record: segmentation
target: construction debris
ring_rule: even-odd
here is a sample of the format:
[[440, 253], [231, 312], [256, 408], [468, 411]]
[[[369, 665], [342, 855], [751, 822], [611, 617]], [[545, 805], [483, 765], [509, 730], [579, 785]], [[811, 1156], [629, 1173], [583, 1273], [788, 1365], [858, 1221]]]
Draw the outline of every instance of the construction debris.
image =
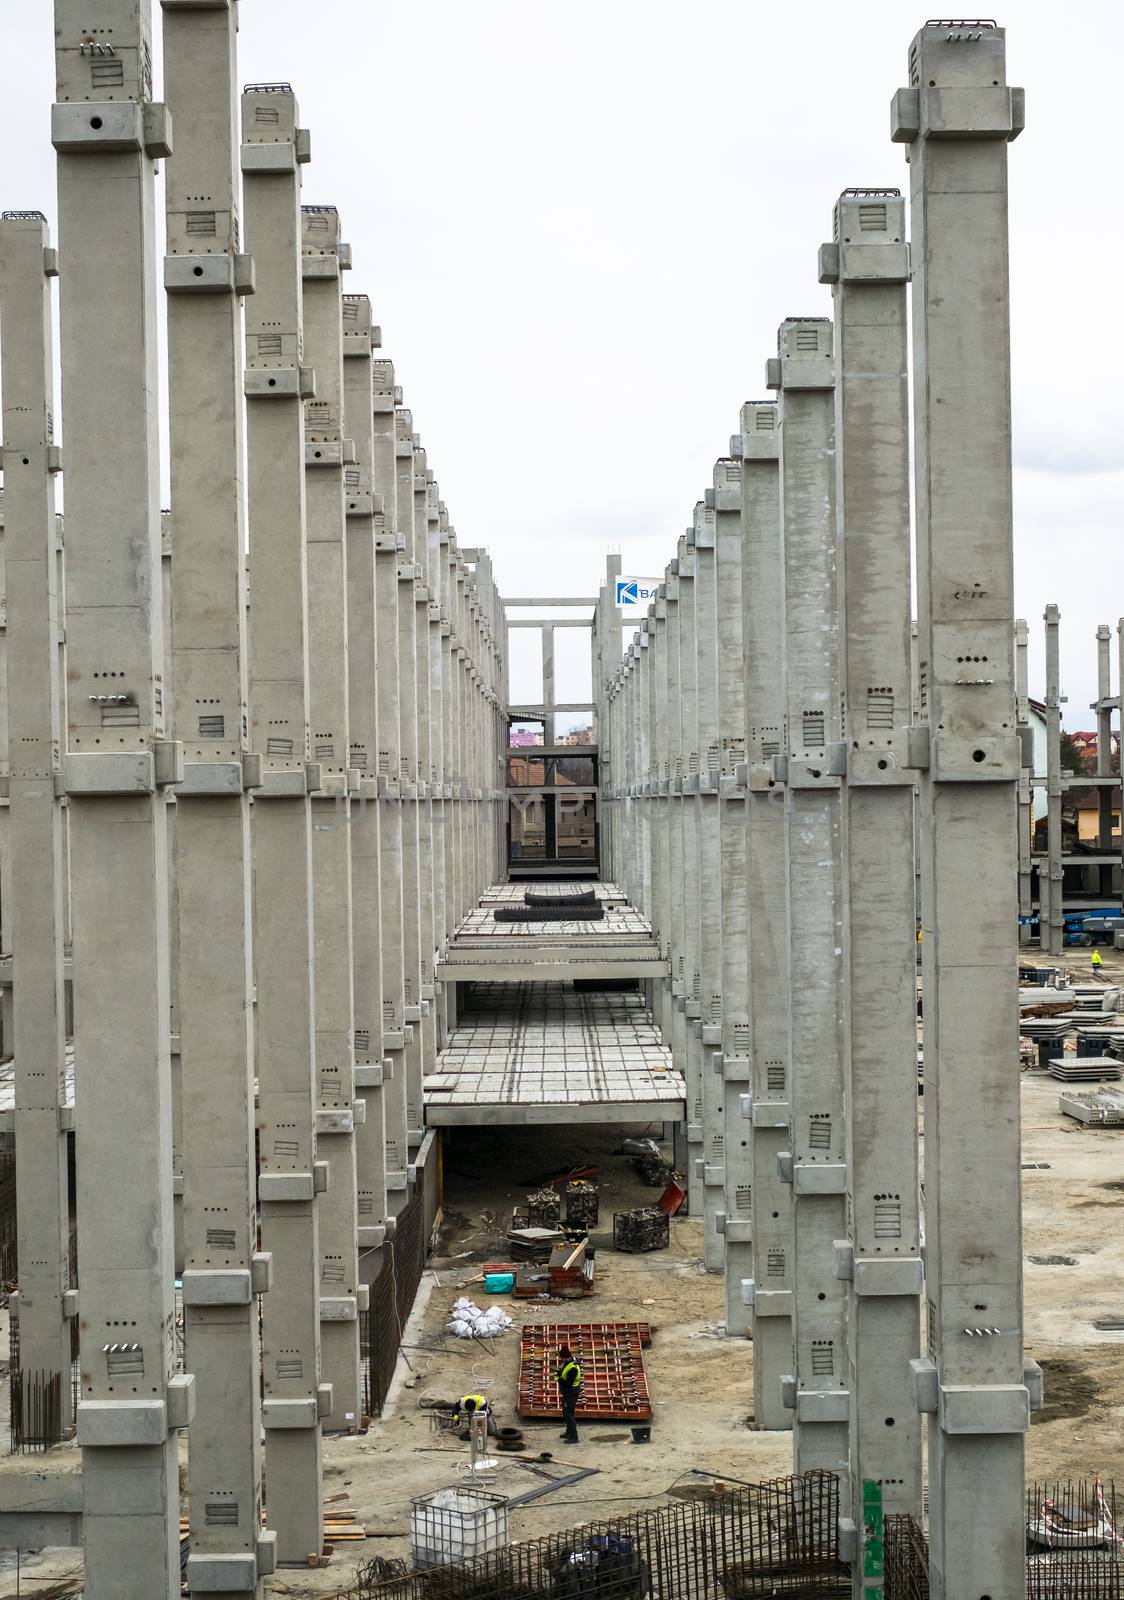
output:
[[545, 1229], [559, 1229], [561, 1215], [561, 1197], [555, 1188], [545, 1187], [527, 1196], [527, 1210], [528, 1224], [533, 1227]]
[[485, 1310], [463, 1296], [454, 1302], [450, 1319], [445, 1326], [447, 1331], [462, 1339], [498, 1337], [513, 1325], [512, 1318], [498, 1305], [491, 1305]]
[[599, 1194], [597, 1186], [585, 1179], [575, 1178], [566, 1183], [566, 1223], [568, 1227], [589, 1229], [596, 1226], [599, 1219]]
[[625, 1253], [643, 1253], [666, 1248], [669, 1242], [670, 1222], [667, 1212], [657, 1205], [615, 1213], [613, 1231], [615, 1249]]
[[566, 1298], [593, 1294], [595, 1269], [593, 1253], [589, 1247], [587, 1239], [582, 1239], [576, 1244], [567, 1243], [555, 1246], [551, 1253], [549, 1264], [549, 1288], [551, 1293]]

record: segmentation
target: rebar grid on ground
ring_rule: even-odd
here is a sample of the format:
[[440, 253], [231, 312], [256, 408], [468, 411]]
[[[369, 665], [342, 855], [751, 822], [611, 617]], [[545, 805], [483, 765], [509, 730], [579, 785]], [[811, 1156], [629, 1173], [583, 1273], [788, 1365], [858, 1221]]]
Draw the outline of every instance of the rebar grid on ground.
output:
[[340, 1593], [338, 1600], [554, 1600], [638, 1600], [653, 1594], [664, 1600], [754, 1600], [765, 1595], [807, 1600], [848, 1596], [850, 1579], [837, 1551], [838, 1480], [832, 1473], [812, 1472], [750, 1487], [716, 1486], [713, 1497], [676, 1503], [524, 1542], [469, 1562], [384, 1579], [360, 1574], [358, 1585]]

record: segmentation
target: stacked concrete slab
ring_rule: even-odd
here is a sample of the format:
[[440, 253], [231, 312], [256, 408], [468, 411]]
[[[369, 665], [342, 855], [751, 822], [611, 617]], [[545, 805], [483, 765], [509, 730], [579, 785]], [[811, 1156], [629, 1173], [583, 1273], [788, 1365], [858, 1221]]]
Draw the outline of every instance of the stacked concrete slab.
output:
[[[178, 1431], [188, 1427], [189, 1593], [258, 1594], [275, 1563], [305, 1565], [322, 1552], [322, 1434], [364, 1426], [360, 1328], [402, 1210], [433, 1211], [434, 1136], [425, 1130], [420, 1081], [450, 1022], [434, 980], [449, 934], [501, 872], [504, 613], [484, 551], [462, 551], [386, 359], [367, 295], [341, 293], [350, 257], [334, 206], [301, 206], [301, 173], [311, 149], [289, 84], [236, 86], [237, 0], [162, 0], [166, 107], [152, 102], [152, 0], [107, 0], [95, 13], [62, 0], [55, 6], [58, 94], [51, 123], [59, 170], [59, 253], [38, 213], [7, 213], [0, 225], [0, 333], [9, 617], [4, 727], [18, 746], [0, 841], [8, 962], [5, 1035], [17, 1054], [14, 1126], [19, 1149], [20, 1283], [11, 1305], [22, 1338], [13, 1391], [28, 1398], [16, 1431], [38, 1446], [69, 1434], [74, 1316], [83, 1329], [77, 1415], [87, 1595], [152, 1598], [180, 1594]], [[158, 510], [156, 161], [167, 161], [166, 257], [172, 510]], [[52, 487], [63, 460], [54, 419], [49, 289], [60, 276], [62, 394], [74, 554], [64, 563]], [[78, 1278], [70, 1277], [67, 1133], [76, 1126]], [[29, 1526], [0, 1485], [0, 1541]], [[56, 1533], [75, 1537], [71, 1485], [58, 1494]], [[76, 1031], [68, 1037], [69, 927], [73, 927]], [[182, 1271], [183, 1340], [177, 1337], [176, 1275]]]
[[[1022, 1441], [1041, 1377], [1023, 1358], [1019, 1234], [1016, 888], [1029, 903], [1029, 835], [1019, 855], [1015, 815], [1020, 783], [1025, 830], [1032, 776], [1021, 765], [1017, 725], [1027, 721], [1025, 672], [1016, 686], [1011, 571], [1006, 146], [1021, 128], [1022, 94], [1006, 87], [1003, 31], [992, 23], [927, 23], [912, 44], [909, 87], [894, 97], [893, 138], [910, 146], [912, 246], [897, 189], [848, 189], [838, 198], [818, 277], [834, 286], [834, 318], [785, 318], [767, 374], [776, 402], [751, 402], [631, 647], [613, 664], [611, 588], [602, 591], [594, 653], [608, 857], [601, 865], [650, 916], [672, 966], [652, 1009], [689, 1087], [686, 1124], [677, 1133], [708, 1267], [726, 1266], [728, 1335], [753, 1338], [754, 1408], [759, 1426], [793, 1428], [795, 1465], [836, 1471], [845, 1484], [842, 1534], [857, 1597], [883, 1591], [883, 1515], [921, 1515], [922, 1417], [928, 1424], [932, 1593], [1013, 1598], [1024, 1591]], [[919, 618], [911, 629], [907, 320], [911, 259]], [[923, 951], [926, 1184], [922, 1209], [918, 1164], [916, 1001], [918, 868]], [[1097, 711], [1106, 777], [1112, 709], [1107, 630], [1102, 631]], [[1060, 931], [1060, 836], [1049, 856], [1044, 924]], [[928, 1355], [922, 1355], [921, 1299], [927, 1300]], [[1047, 706], [1057, 699], [1054, 648]]]

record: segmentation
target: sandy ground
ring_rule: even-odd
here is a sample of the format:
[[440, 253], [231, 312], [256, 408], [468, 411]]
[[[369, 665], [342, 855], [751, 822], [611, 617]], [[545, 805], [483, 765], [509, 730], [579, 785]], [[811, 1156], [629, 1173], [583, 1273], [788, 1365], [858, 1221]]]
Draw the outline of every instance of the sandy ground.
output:
[[[636, 1258], [608, 1249], [612, 1211], [651, 1201], [618, 1151], [623, 1130], [574, 1129], [461, 1131], [449, 1145], [446, 1160], [445, 1228], [406, 1334], [407, 1348], [386, 1413], [363, 1438], [327, 1440], [325, 1447], [325, 1494], [343, 1494], [372, 1536], [364, 1544], [338, 1548], [329, 1566], [318, 1571], [284, 1571], [266, 1582], [269, 1594], [302, 1597], [334, 1595], [347, 1587], [360, 1560], [407, 1554], [411, 1497], [459, 1481], [468, 1447], [438, 1442], [419, 1400], [482, 1390], [493, 1398], [501, 1423], [520, 1422], [514, 1414], [518, 1340], [514, 1330], [486, 1348], [442, 1335], [452, 1302], [461, 1292], [480, 1299], [479, 1264], [501, 1255], [510, 1209], [547, 1175], [588, 1162], [601, 1168], [602, 1219], [596, 1296], [537, 1309], [526, 1302], [506, 1302], [518, 1320], [649, 1320], [655, 1336], [645, 1358], [655, 1412], [651, 1444], [634, 1445], [629, 1428], [604, 1423], [584, 1426], [580, 1447], [562, 1445], [559, 1423], [523, 1422], [528, 1452], [552, 1451], [560, 1464], [595, 1467], [598, 1475], [511, 1513], [511, 1536], [520, 1539], [659, 1503], [673, 1484], [689, 1483], [692, 1467], [754, 1481], [790, 1470], [791, 1436], [751, 1429], [752, 1345], [724, 1339], [722, 1279], [702, 1271], [699, 1223], [673, 1222], [669, 1250]], [[1058, 1084], [1040, 1074], [1023, 1074], [1026, 1348], [1045, 1369], [1047, 1404], [1032, 1425], [1027, 1448], [1027, 1479], [1090, 1475], [1124, 1480], [1124, 1332], [1098, 1331], [1092, 1319], [1124, 1311], [1124, 1131], [1088, 1129], [1058, 1113]], [[20, 1594], [33, 1600], [49, 1580], [79, 1570], [75, 1551], [24, 1557]], [[496, 1491], [514, 1496], [543, 1483], [524, 1467], [506, 1461], [496, 1478]], [[5, 1459], [0, 1470], [42, 1470], [43, 1458]], [[15, 1574], [0, 1563], [0, 1596], [15, 1595]], [[1105, 952], [1106, 970], [1124, 976], [1124, 955]], [[1071, 969], [1084, 973], [1084, 952], [1066, 952]], [[61, 1466], [76, 1453], [63, 1448], [49, 1459]], [[1067, 1257], [1073, 1264], [1038, 1264], [1045, 1256]]]

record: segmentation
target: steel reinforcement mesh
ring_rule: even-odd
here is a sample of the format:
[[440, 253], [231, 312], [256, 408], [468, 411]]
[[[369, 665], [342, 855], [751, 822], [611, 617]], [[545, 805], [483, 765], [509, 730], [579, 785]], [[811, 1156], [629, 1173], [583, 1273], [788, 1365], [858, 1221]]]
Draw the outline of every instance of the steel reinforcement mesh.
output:
[[411, 1311], [424, 1268], [427, 1247], [423, 1201], [420, 1193], [408, 1203], [397, 1216], [394, 1235], [383, 1248], [381, 1269], [377, 1278], [370, 1284], [369, 1311], [360, 1315], [360, 1345], [365, 1414], [374, 1417], [380, 1415], [393, 1377], [405, 1325]]
[[718, 1487], [711, 1497], [672, 1504], [609, 1521], [590, 1523], [456, 1565], [389, 1577], [361, 1574], [357, 1585], [341, 1592], [337, 1600], [647, 1600], [755, 1600], [768, 1595], [794, 1600], [841, 1600], [850, 1595], [850, 1577], [837, 1552], [838, 1480], [833, 1474], [816, 1472], [750, 1487]]
[[927, 1543], [922, 1529], [914, 1519], [907, 1515], [891, 1514], [884, 1518], [884, 1600], [928, 1600], [929, 1592]]
[[[1124, 1505], [1117, 1501], [1114, 1485], [1097, 1479], [1035, 1484], [1027, 1490], [1026, 1600], [1124, 1600]], [[885, 1600], [929, 1600], [928, 1545], [920, 1526], [909, 1516], [888, 1516], [885, 1520]]]

